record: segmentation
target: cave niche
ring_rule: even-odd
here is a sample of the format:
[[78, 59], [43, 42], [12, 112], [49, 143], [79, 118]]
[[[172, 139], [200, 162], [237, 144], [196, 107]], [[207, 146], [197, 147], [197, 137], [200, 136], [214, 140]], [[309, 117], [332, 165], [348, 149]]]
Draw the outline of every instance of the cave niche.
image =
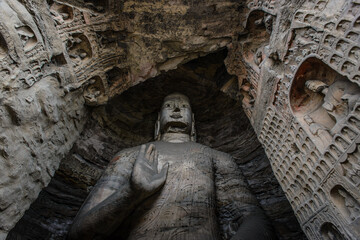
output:
[[320, 230], [322, 238], [325, 240], [331, 240], [333, 239], [342, 240], [346, 239], [344, 237], [339, 231], [332, 223], [328, 222], [327, 222], [322, 225]]
[[238, 39], [241, 51], [238, 52], [241, 54], [242, 61], [238, 62], [239, 66], [235, 71], [243, 71], [236, 75], [243, 75], [239, 80], [240, 91], [243, 97], [242, 101], [244, 110], [248, 117], [251, 118], [253, 109], [255, 103], [261, 66], [266, 57], [265, 53], [269, 42], [272, 30], [272, 25], [276, 17], [262, 10], [252, 10], [249, 14], [246, 21], [245, 31], [239, 34]]
[[[172, 92], [179, 92], [187, 95], [190, 99], [195, 118], [197, 137], [197, 142], [232, 155], [247, 179], [251, 189], [271, 221], [280, 239], [306, 239], [285, 196], [273, 174], [268, 160], [242, 108], [239, 100], [221, 91], [224, 85], [233, 78], [224, 69], [224, 60], [227, 55], [227, 51], [223, 50], [192, 61], [137, 85], [110, 100], [105, 106], [89, 107], [89, 117], [86, 127], [70, 152], [62, 161], [58, 170], [48, 186], [42, 191], [37, 199], [9, 235], [7, 239], [18, 239], [22, 237], [29, 239], [65, 239], [72, 221], [84, 200], [108, 163], [115, 154], [122, 149], [153, 141], [154, 128], [157, 115], [164, 97]], [[114, 78], [117, 72], [113, 72]]]
[[29, 52], [30, 50], [34, 49], [38, 41], [34, 32], [30, 27], [25, 25], [25, 26], [16, 27], [17, 32], [22, 42], [25, 52]]
[[[259, 73], [259, 66], [265, 57], [264, 48], [268, 45], [270, 37], [272, 30], [272, 25], [275, 17], [272, 15], [261, 10], [253, 10], [249, 15], [247, 19], [246, 28], [245, 28], [248, 34], [244, 36], [238, 36], [243, 42], [243, 52], [244, 60], [254, 69]], [[256, 41], [253, 40], [256, 39]]]
[[321, 152], [324, 152], [331, 142], [334, 135], [340, 131], [342, 126], [348, 115], [355, 107], [357, 99], [360, 97], [360, 87], [356, 84], [352, 82], [347, 78], [341, 75], [326, 64], [320, 60], [314, 57], [309, 57], [299, 67], [293, 79], [289, 96], [290, 106], [294, 115], [303, 127], [312, 138], [315, 144]]
[[108, 97], [106, 95], [106, 91], [102, 78], [98, 76], [96, 76], [89, 80], [90, 84], [84, 89], [83, 97], [84, 96], [85, 103], [90, 106], [95, 106], [103, 104], [107, 101]]
[[335, 206], [335, 207], [343, 216], [348, 222], [351, 222], [355, 220], [360, 217], [360, 205], [358, 201], [346, 190], [340, 185], [336, 185], [330, 192], [331, 200]]
[[73, 21], [74, 17], [74, 11], [72, 7], [68, 5], [62, 4], [56, 2], [52, 2], [50, 7], [50, 11], [56, 23], [60, 24], [65, 23], [69, 23]]
[[69, 55], [71, 59], [74, 63], [78, 64], [82, 61], [86, 61], [92, 58], [92, 49], [91, 44], [87, 36], [81, 33], [76, 33], [72, 34], [70, 39], [67, 42], [67, 47]]

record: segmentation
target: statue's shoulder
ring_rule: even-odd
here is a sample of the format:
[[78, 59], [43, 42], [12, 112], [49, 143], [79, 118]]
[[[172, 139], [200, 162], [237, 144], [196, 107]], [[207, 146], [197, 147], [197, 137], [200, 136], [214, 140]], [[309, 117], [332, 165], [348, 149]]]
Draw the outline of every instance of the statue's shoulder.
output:
[[213, 149], [212, 149], [216, 158], [221, 159], [232, 159], [232, 156], [230, 154], [223, 152]]
[[111, 161], [111, 163], [116, 162], [122, 159], [126, 158], [128, 159], [136, 157], [140, 149], [141, 145], [133, 147], [129, 148], [127, 148], [123, 149], [116, 153]]
[[223, 152], [217, 150], [205, 145], [198, 143], [194, 143], [194, 147], [195, 146], [198, 148], [202, 149], [204, 153], [212, 157], [212, 158], [223, 159], [230, 159], [232, 158], [230, 154]]
[[[130, 160], [136, 158], [140, 150], [141, 146], [142, 145], [139, 145], [137, 146], [123, 149], [116, 153], [111, 162], [115, 162], [120, 160], [121, 159]], [[156, 142], [151, 142], [144, 144], [147, 146], [151, 144], [155, 144], [156, 146]]]

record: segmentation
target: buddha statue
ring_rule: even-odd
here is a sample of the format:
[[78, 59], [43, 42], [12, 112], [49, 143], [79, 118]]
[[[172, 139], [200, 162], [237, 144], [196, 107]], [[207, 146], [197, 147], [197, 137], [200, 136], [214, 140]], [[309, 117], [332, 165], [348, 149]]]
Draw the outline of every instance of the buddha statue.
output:
[[141, 146], [123, 150], [116, 154], [107, 167], [102, 176], [92, 190], [76, 216], [69, 233], [69, 239], [192, 239], [196, 240], [227, 239], [276, 239], [271, 225], [249, 189], [241, 171], [230, 155], [215, 150], [195, 142], [196, 138], [194, 117], [188, 97], [178, 93], [174, 93], [165, 97], [155, 128], [155, 141]]

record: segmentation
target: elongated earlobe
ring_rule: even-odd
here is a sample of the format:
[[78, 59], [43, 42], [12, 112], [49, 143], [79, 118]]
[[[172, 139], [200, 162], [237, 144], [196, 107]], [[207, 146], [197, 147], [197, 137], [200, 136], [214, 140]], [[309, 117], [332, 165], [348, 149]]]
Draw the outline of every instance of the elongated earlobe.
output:
[[158, 113], [158, 117], [156, 122], [155, 125], [154, 139], [155, 141], [159, 141], [161, 137], [160, 132], [160, 113]]
[[195, 123], [194, 114], [192, 114], [192, 120], [191, 133], [190, 137], [191, 141], [196, 142], [196, 134]]

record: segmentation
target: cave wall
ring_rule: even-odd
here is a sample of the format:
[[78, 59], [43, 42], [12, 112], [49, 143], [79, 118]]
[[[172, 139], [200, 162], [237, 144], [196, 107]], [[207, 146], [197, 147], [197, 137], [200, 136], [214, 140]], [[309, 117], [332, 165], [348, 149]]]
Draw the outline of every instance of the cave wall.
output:
[[[245, 68], [250, 79], [256, 71], [259, 77], [257, 82], [250, 88], [257, 89], [255, 99], [249, 107], [251, 121], [266, 152], [275, 174], [292, 206], [302, 227], [309, 239], [359, 239], [360, 220], [359, 135], [359, 35], [360, 3], [356, 1], [321, 1], [300, 1], [295, 10], [280, 8], [275, 21], [276, 25], [272, 32], [269, 43], [264, 52], [266, 56], [260, 64], [260, 71], [245, 61]], [[237, 47], [241, 49], [242, 45], [241, 40]]]
[[22, 3], [15, 1], [0, 1], [0, 127], [0, 154], [0, 239], [5, 239], [7, 233], [21, 217], [24, 212], [37, 197], [42, 188], [48, 184], [58, 166], [60, 161], [69, 151], [82, 130], [85, 123], [86, 111], [83, 106], [84, 102], [82, 94], [66, 92], [65, 86], [75, 79], [66, 63], [57, 61], [65, 50], [60, 39], [55, 33], [56, 31], [46, 5], [40, 3], [34, 7], [30, 2]]
[[[2, 0], [0, 13], [1, 138], [0, 161], [2, 172], [0, 179], [0, 238], [4, 239], [41, 191], [49, 182], [61, 160], [70, 150], [90, 116], [84, 104], [92, 106], [104, 105], [129, 88], [181, 65], [191, 60], [227, 47], [226, 70], [237, 77], [221, 80], [221, 90], [233, 98], [242, 97], [242, 106], [266, 152], [273, 170], [307, 236], [311, 239], [337, 237], [356, 239], [359, 235], [359, 178], [357, 89], [359, 77], [359, 2], [355, 0], [235, 1], [176, 1], [162, 2], [140, 1], [105, 1], [73, 0], [54, 1], [28, 0]], [[327, 93], [311, 91], [306, 85], [307, 80], [319, 80], [338, 92], [336, 114], [330, 113], [322, 106]], [[101, 169], [78, 177], [92, 184], [101, 173]], [[75, 193], [69, 190], [69, 195], [84, 194], [87, 192]], [[341, 80], [347, 88], [337, 87]], [[114, 152], [104, 150], [106, 157]], [[73, 159], [63, 158], [71, 164]], [[321, 120], [325, 118], [329, 119], [326, 124]], [[119, 146], [109, 144], [111, 149]], [[75, 182], [79, 179], [67, 179]]]

